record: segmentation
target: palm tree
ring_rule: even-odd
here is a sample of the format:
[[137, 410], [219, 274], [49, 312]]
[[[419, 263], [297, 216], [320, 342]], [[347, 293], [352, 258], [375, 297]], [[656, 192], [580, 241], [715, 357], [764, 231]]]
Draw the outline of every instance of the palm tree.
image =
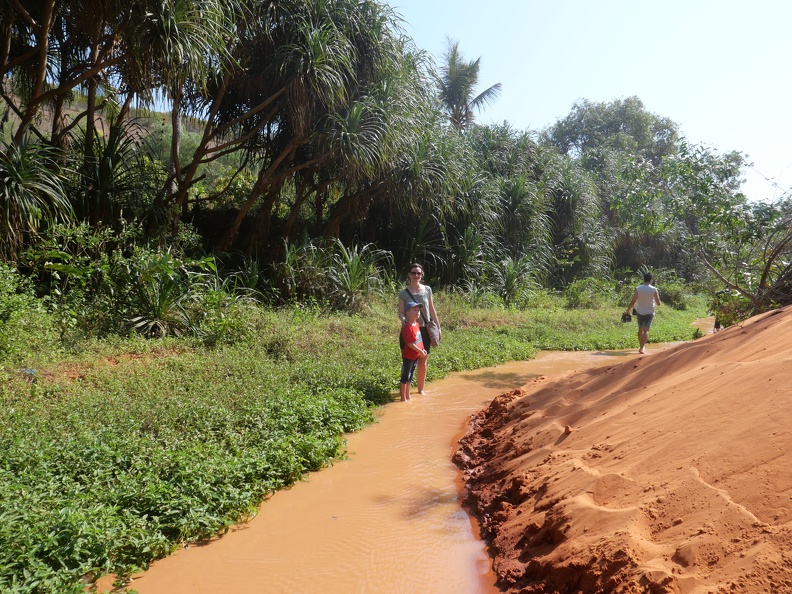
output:
[[459, 49], [459, 42], [448, 39], [448, 49], [444, 56], [444, 62], [440, 69], [440, 74], [437, 78], [437, 83], [440, 93], [440, 99], [452, 125], [459, 130], [469, 127], [474, 121], [473, 110], [481, 108], [495, 99], [500, 93], [502, 88], [500, 83], [493, 85], [474, 97], [475, 89], [478, 82], [480, 62], [480, 58], [470, 62], [465, 61]]

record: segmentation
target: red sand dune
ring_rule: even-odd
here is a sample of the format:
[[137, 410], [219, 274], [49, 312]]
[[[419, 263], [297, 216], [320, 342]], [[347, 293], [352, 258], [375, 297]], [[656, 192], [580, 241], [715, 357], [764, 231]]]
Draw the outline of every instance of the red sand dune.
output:
[[464, 469], [468, 507], [479, 519], [493, 557], [493, 567], [502, 591], [525, 593], [792, 593], [792, 472], [787, 455], [792, 447], [792, 307], [787, 307], [678, 347], [610, 366], [564, 376], [552, 382], [541, 379], [498, 398], [476, 417], [454, 460]]

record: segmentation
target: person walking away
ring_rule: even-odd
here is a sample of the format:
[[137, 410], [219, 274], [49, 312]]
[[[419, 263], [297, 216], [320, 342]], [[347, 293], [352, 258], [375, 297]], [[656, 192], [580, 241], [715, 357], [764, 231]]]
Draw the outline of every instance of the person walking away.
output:
[[635, 289], [632, 299], [625, 311], [628, 315], [634, 306], [636, 313], [637, 313], [638, 323], [639, 354], [645, 354], [650, 330], [657, 306], [661, 305], [659, 293], [656, 287], [652, 285], [654, 279], [652, 274], [647, 272], [643, 277], [644, 282]]
[[427, 370], [428, 356], [431, 350], [431, 344], [429, 332], [425, 324], [430, 320], [434, 320], [442, 338], [442, 332], [433, 301], [433, 293], [431, 287], [422, 283], [424, 269], [419, 263], [414, 263], [409, 266], [407, 275], [408, 285], [399, 292], [398, 313], [401, 323], [406, 324], [406, 304], [411, 301], [419, 304], [421, 307], [418, 321], [423, 339], [423, 344], [426, 351], [427, 357], [419, 359], [416, 374], [416, 385], [418, 393], [422, 395], [425, 393], [425, 383]]
[[424, 348], [423, 339], [418, 321], [420, 314], [420, 305], [412, 300], [405, 304], [405, 317], [407, 321], [402, 326], [401, 330], [404, 343], [402, 350], [402, 367], [400, 381], [400, 401], [406, 401], [411, 400], [410, 391], [414, 372], [420, 360], [425, 360], [428, 353]]

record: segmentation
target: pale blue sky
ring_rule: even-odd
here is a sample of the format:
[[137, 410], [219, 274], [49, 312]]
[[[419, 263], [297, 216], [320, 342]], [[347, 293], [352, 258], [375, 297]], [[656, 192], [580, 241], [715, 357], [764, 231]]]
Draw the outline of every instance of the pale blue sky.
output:
[[[720, 152], [735, 150], [747, 153], [756, 171], [748, 170], [743, 190], [751, 200], [775, 199], [792, 186], [792, 96], [790, 83], [792, 51], [792, 3], [785, 0], [492, 0], [389, 0], [389, 4], [404, 18], [404, 28], [418, 46], [440, 59], [446, 48], [446, 36], [458, 40], [465, 59], [481, 58], [480, 90], [498, 82], [504, 86], [500, 98], [477, 116], [481, 123], [509, 121], [516, 129], [543, 129], [569, 114], [574, 102], [583, 98], [598, 102], [638, 96], [650, 112], [673, 119], [691, 143], [704, 144]], [[774, 179], [783, 190], [776, 189], [761, 176]]]

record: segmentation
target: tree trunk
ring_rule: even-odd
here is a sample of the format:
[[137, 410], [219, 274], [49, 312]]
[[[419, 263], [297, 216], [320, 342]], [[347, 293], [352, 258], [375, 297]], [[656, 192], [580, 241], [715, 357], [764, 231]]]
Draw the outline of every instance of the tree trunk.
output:
[[24, 113], [13, 140], [18, 144], [22, 141], [28, 128], [37, 114], [41, 104], [39, 100], [44, 91], [47, 70], [49, 43], [49, 34], [53, 23], [55, 0], [49, 0], [42, 6], [40, 23], [36, 23], [16, 1], [17, 8], [21, 13], [26, 15], [35, 32], [34, 36], [38, 47], [38, 60], [34, 77], [35, 82], [31, 96], [31, 101]]
[[[273, 174], [284, 161], [293, 159], [294, 154], [299, 143], [298, 141], [293, 141], [275, 160], [266, 170], [262, 169], [249, 197], [241, 209], [221, 242], [217, 244], [216, 250], [223, 251], [229, 248], [235, 240], [242, 222], [252, 207], [265, 190], [270, 192], [268, 203], [261, 209], [271, 211], [272, 207], [277, 199], [277, 193], [273, 193], [274, 188], [270, 187], [273, 181]], [[283, 181], [278, 184], [278, 191]]]

